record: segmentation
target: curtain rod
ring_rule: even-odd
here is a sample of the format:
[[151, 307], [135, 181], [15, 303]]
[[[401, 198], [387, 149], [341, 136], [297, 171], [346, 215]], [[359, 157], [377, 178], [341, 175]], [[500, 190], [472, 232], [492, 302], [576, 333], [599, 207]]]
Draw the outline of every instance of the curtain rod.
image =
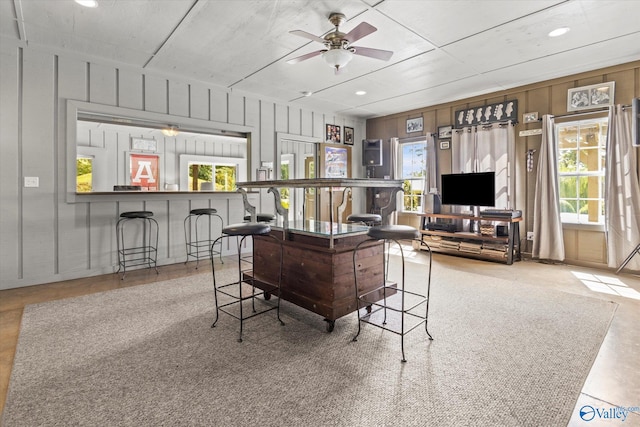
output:
[[[561, 115], [552, 115], [553, 118], [577, 117], [580, 116], [608, 112], [608, 107], [602, 109], [579, 113], [569, 113]], [[622, 109], [624, 110], [631, 107], [631, 105], [622, 105]]]

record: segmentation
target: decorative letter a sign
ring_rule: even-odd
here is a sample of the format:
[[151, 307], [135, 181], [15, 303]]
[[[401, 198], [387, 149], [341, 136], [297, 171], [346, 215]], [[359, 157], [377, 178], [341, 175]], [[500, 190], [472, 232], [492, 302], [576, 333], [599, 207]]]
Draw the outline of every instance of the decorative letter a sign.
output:
[[130, 154], [130, 161], [131, 185], [137, 185], [141, 186], [143, 190], [152, 191], [158, 191], [160, 178], [159, 173], [159, 157], [156, 155]]

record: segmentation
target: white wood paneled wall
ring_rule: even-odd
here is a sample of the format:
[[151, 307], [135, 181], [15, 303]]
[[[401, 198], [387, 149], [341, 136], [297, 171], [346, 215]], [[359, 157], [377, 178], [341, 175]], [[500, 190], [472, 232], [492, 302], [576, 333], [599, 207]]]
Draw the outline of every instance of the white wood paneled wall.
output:
[[[261, 160], [274, 162], [276, 131], [323, 139], [325, 122], [355, 127], [355, 141], [365, 138], [365, 121], [327, 112], [307, 111], [298, 107], [233, 93], [212, 83], [190, 82], [106, 63], [97, 62], [0, 38], [0, 288], [5, 289], [114, 272], [117, 266], [115, 223], [120, 212], [127, 210], [153, 210], [160, 225], [158, 264], [182, 263], [185, 258], [183, 219], [191, 208], [212, 206], [218, 209], [226, 223], [239, 220], [243, 210], [241, 200], [236, 196], [167, 196], [134, 201], [93, 199], [87, 202], [67, 203], [65, 199], [66, 153], [66, 103], [68, 99], [252, 127], [250, 176], [254, 177]], [[356, 143], [353, 154], [355, 176], [361, 176], [360, 148]], [[23, 184], [24, 177], [39, 177], [39, 188], [25, 188]], [[256, 196], [259, 209], [269, 209], [274, 203], [266, 197]]]

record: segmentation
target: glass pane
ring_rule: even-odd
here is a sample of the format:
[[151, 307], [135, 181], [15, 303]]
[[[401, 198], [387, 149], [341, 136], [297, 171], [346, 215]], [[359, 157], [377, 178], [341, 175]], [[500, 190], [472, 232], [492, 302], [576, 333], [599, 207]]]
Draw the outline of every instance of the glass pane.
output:
[[578, 193], [577, 192], [577, 177], [571, 176], [559, 177], [559, 198], [576, 198]]
[[413, 178], [422, 177], [425, 175], [426, 165], [426, 144], [423, 142], [420, 143], [408, 144], [402, 144], [402, 178]]
[[92, 181], [93, 159], [91, 158], [81, 157], [83, 158], [77, 158], [77, 162], [76, 166], [77, 172], [76, 183], [76, 192], [92, 192]]
[[579, 154], [580, 164], [580, 171], [584, 171], [595, 172], [599, 170], [601, 163], [600, 151], [596, 148], [586, 149], [580, 150]]
[[557, 130], [558, 140], [558, 149], [564, 149], [575, 148], [577, 147], [578, 133], [578, 126], [558, 126]]
[[560, 150], [559, 155], [558, 163], [559, 173], [573, 173], [577, 171], [577, 163], [576, 165], [577, 151], [575, 150]]
[[569, 213], [576, 213], [578, 204], [577, 205], [577, 200], [573, 199], [575, 200], [560, 199], [560, 211], [564, 213], [564, 212]]
[[189, 165], [189, 189], [196, 191], [197, 190], [201, 190], [202, 183], [206, 182], [211, 183], [212, 181], [212, 176], [213, 166], [210, 164], [199, 164], [193, 163]]
[[599, 142], [599, 126], [596, 124], [593, 124], [580, 127], [580, 133], [579, 144], [581, 148], [594, 147], [598, 146]]
[[215, 168], [215, 191], [235, 191], [236, 175], [236, 166], [216, 165]]

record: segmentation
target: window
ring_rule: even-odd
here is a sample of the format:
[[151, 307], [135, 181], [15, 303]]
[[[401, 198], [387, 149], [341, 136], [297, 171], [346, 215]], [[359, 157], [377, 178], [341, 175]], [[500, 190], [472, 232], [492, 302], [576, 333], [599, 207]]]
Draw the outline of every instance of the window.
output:
[[216, 183], [213, 187], [213, 191], [235, 191], [236, 175], [236, 165], [213, 164], [201, 163], [189, 163], [189, 173], [188, 177], [189, 183], [189, 189], [195, 191], [201, 190], [204, 183]]
[[403, 189], [404, 193], [402, 210], [406, 212], [422, 212], [424, 188], [425, 182], [427, 162], [426, 141], [415, 142], [400, 144], [400, 152], [401, 178], [403, 181]]
[[93, 188], [92, 176], [93, 174], [93, 157], [78, 156], [76, 160], [76, 169], [77, 173], [76, 180], [76, 192], [91, 192]]
[[608, 118], [601, 118], [556, 124], [556, 135], [558, 143], [558, 161], [559, 197], [561, 217], [562, 222], [581, 224], [604, 224], [604, 194], [606, 147], [608, 123]]

